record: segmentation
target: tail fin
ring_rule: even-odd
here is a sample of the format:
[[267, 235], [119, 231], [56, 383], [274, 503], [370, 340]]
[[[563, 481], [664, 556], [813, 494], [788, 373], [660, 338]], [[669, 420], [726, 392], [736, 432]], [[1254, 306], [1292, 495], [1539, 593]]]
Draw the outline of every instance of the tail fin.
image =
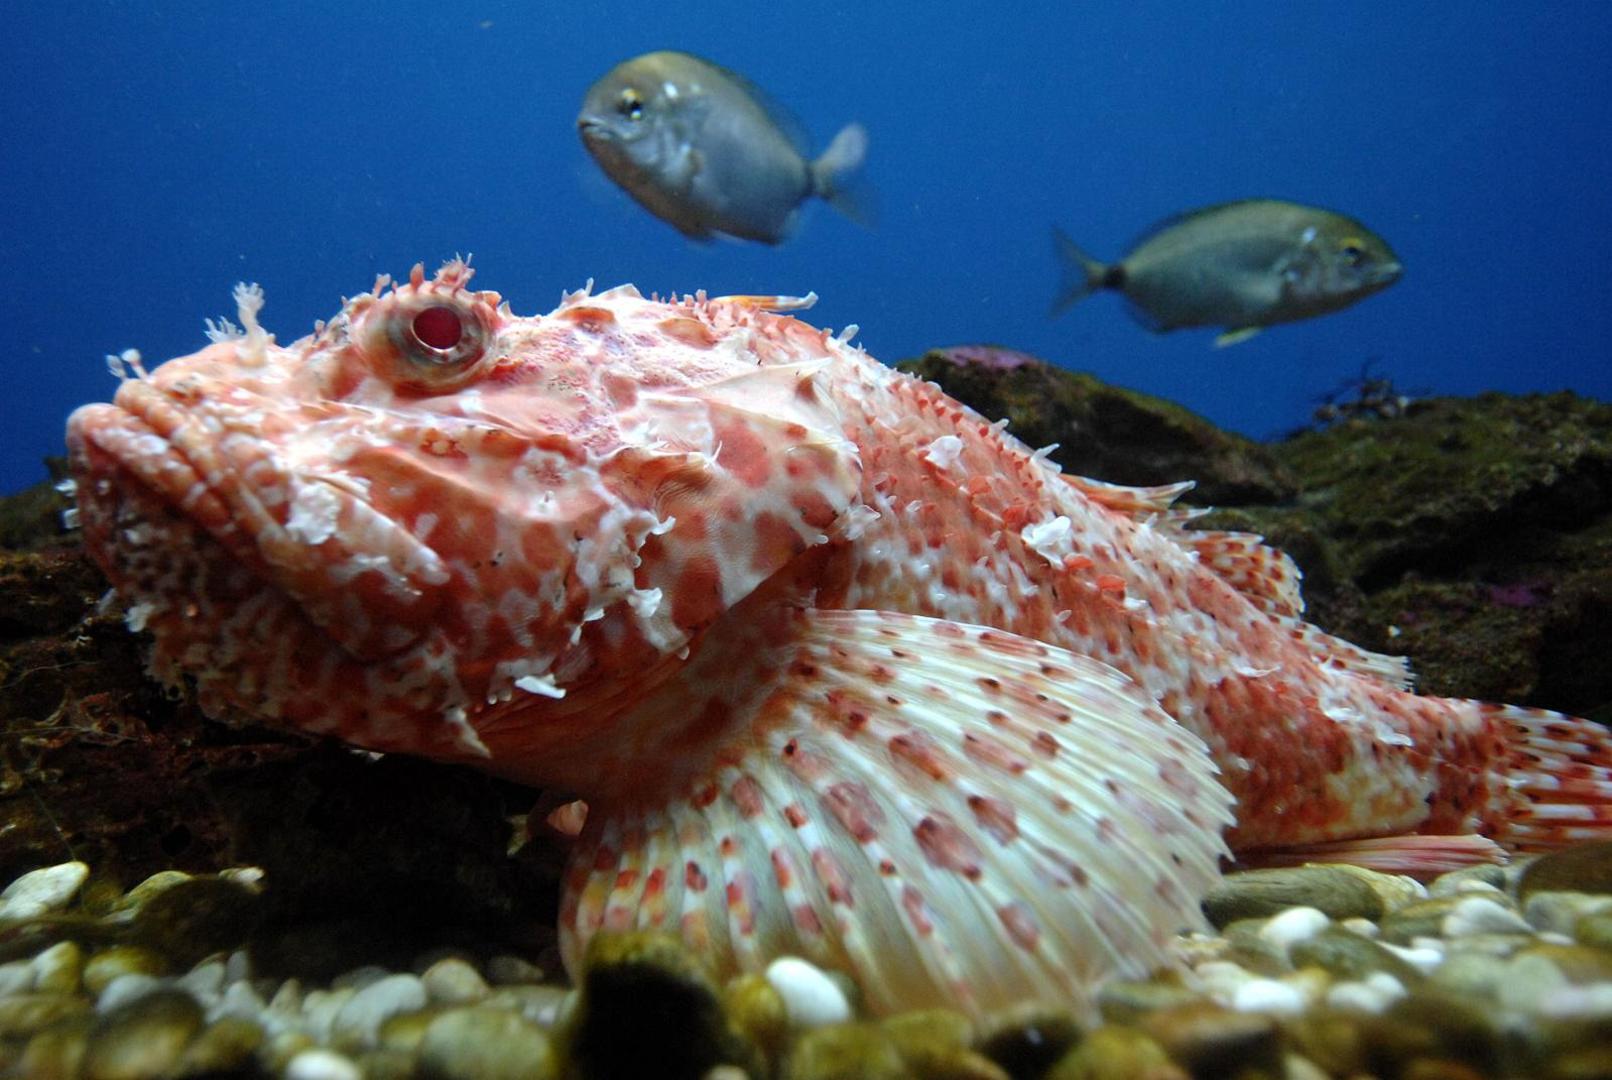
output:
[[1559, 713], [1516, 706], [1463, 702], [1483, 714], [1509, 743], [1507, 790], [1502, 792], [1495, 808], [1502, 819], [1482, 831], [1520, 852], [1547, 850], [1583, 841], [1612, 839], [1612, 732], [1599, 723]]
[[848, 218], [860, 225], [871, 226], [874, 222], [875, 214], [871, 189], [864, 183], [858, 182], [857, 174], [866, 158], [868, 147], [868, 133], [861, 124], [853, 122], [842, 129], [833, 139], [825, 151], [809, 165], [815, 193]]
[[1051, 316], [1060, 315], [1098, 289], [1118, 286], [1117, 267], [1111, 267], [1089, 256], [1059, 228], [1054, 226], [1052, 231], [1055, 247], [1063, 272], [1063, 278], [1051, 310]]

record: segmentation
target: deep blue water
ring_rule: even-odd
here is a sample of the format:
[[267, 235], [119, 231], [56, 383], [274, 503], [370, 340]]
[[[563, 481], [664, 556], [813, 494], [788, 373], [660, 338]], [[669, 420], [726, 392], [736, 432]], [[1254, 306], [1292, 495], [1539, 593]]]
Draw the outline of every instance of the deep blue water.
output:
[[[135, 345], [149, 364], [202, 346], [202, 317], [233, 313], [229, 288], [243, 278], [266, 286], [265, 325], [289, 342], [383, 273], [472, 251], [480, 285], [502, 291], [519, 314], [544, 311], [587, 278], [663, 291], [820, 293], [815, 323], [862, 325], [861, 343], [890, 361], [942, 344], [995, 341], [1182, 402], [1222, 424], [1261, 437], [1304, 423], [1317, 397], [1372, 359], [1404, 389], [1438, 393], [1567, 389], [1612, 398], [1612, 74], [1612, 3], [1382, 2], [931, 4], [594, 3], [177, 4], [84, 2], [13, 5], [0, 35], [0, 304], [6, 331], [0, 492], [39, 480], [71, 407], [114, 391], [102, 355]], [[589, 83], [622, 58], [665, 46], [691, 50], [745, 73], [798, 114], [821, 147], [846, 120], [866, 123], [882, 218], [870, 232], [817, 205], [787, 245], [693, 244], [640, 209], [598, 172], [575, 136], [574, 114]], [[1047, 233], [1055, 221], [1099, 257], [1115, 257], [1155, 218], [1194, 206], [1257, 194], [1291, 198], [1355, 214], [1392, 242], [1408, 267], [1400, 284], [1352, 309], [1217, 352], [1210, 331], [1155, 337], [1131, 322], [1114, 296], [1097, 296], [1055, 322], [1046, 315], [1059, 276]]]

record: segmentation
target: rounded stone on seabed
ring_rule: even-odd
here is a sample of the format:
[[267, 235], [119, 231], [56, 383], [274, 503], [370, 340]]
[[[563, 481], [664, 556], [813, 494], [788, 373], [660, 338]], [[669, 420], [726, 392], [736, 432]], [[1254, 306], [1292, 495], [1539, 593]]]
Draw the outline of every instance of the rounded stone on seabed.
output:
[[1015, 1076], [1038, 1076], [1063, 1056], [1080, 1037], [1081, 1028], [1069, 1011], [1047, 1003], [1030, 1002], [1003, 1010], [982, 1022], [976, 1048]]
[[96, 1000], [96, 1010], [104, 1014], [161, 991], [170, 985], [165, 977], [136, 972], [132, 972], [117, 977], [108, 983]]
[[1163, 1047], [1146, 1033], [1130, 1027], [1103, 1025], [1090, 1032], [1045, 1074], [1045, 1080], [1104, 1080], [1145, 1077], [1150, 1080], [1188, 1080], [1188, 1073], [1171, 1059]]
[[1233, 962], [1253, 972], [1264, 975], [1277, 975], [1292, 970], [1286, 950], [1281, 943], [1266, 937], [1263, 931], [1270, 919], [1245, 919], [1235, 921], [1224, 928], [1223, 935], [1228, 946], [1221, 960]]
[[542, 982], [545, 974], [542, 968], [522, 957], [505, 954], [490, 957], [486, 966], [488, 981], [495, 985], [505, 985], [529, 983], [534, 984]]
[[1256, 978], [1243, 984], [1236, 989], [1230, 1002], [1230, 1007], [1239, 1012], [1258, 1012], [1281, 1016], [1290, 1016], [1303, 1012], [1308, 1003], [1305, 994], [1298, 986], [1285, 981], [1267, 978]]
[[1279, 1069], [1282, 1046], [1281, 1035], [1274, 1018], [1262, 1012], [1241, 1012], [1211, 1004], [1194, 1004], [1166, 1010], [1142, 1019], [1139, 1026], [1160, 1044], [1174, 1061], [1182, 1065], [1195, 1076], [1229, 1074], [1244, 1068], [1263, 1069], [1274, 1074]]
[[1530, 895], [1524, 903], [1523, 914], [1532, 927], [1541, 932], [1553, 932], [1571, 934], [1578, 921], [1585, 916], [1599, 914], [1612, 914], [1612, 896], [1569, 891], [1539, 891]]
[[1324, 999], [1327, 1006], [1334, 1009], [1349, 1010], [1372, 1014], [1379, 1014], [1405, 994], [1402, 987], [1397, 994], [1384, 987], [1363, 981], [1349, 980], [1336, 983], [1328, 989]]
[[326, 1048], [309, 1048], [301, 1051], [291, 1058], [283, 1071], [282, 1080], [364, 1080], [362, 1071], [355, 1061], [345, 1055]]
[[1205, 916], [1219, 929], [1238, 919], [1273, 916], [1293, 907], [1312, 907], [1335, 919], [1354, 917], [1380, 918], [1385, 910], [1384, 900], [1370, 882], [1340, 867], [1321, 865], [1311, 865], [1295, 868], [1243, 871], [1229, 874], [1203, 898], [1202, 906]]
[[1319, 933], [1331, 924], [1331, 919], [1323, 912], [1313, 907], [1301, 906], [1288, 909], [1270, 918], [1259, 932], [1260, 937], [1287, 955], [1293, 945], [1308, 939]]
[[1444, 937], [1458, 937], [1481, 933], [1528, 933], [1533, 929], [1527, 921], [1511, 907], [1487, 896], [1461, 895], [1454, 907], [1444, 918], [1441, 928]]
[[36, 977], [36, 971], [32, 959], [23, 959], [0, 964], [0, 998], [33, 991]]
[[1571, 984], [1580, 985], [1612, 981], [1612, 953], [1600, 949], [1573, 944], [1566, 945], [1536, 944], [1518, 953], [1512, 962], [1532, 957], [1542, 958], [1555, 966]]
[[1441, 934], [1445, 917], [1455, 910], [1464, 898], [1459, 896], [1448, 896], [1414, 902], [1406, 905], [1384, 916], [1379, 922], [1382, 942], [1398, 945], [1407, 945], [1414, 937], [1435, 937]]
[[[972, 1047], [975, 1031], [974, 1024], [963, 1014], [945, 1008], [932, 1008], [896, 1014], [880, 1021], [879, 1026], [895, 1044], [903, 1059], [914, 1072], [921, 1075], [951, 1074], [961, 1055]], [[983, 1057], [981, 1061], [993, 1069], [1001, 1068]]]
[[1481, 952], [1460, 952], [1451, 954], [1427, 976], [1429, 985], [1452, 995], [1480, 1002], [1497, 1002], [1500, 990], [1509, 966], [1505, 958]]
[[723, 1005], [730, 1022], [738, 1031], [762, 1049], [770, 1061], [776, 1062], [784, 1052], [789, 1038], [791, 1024], [783, 998], [762, 973], [749, 972], [735, 976], [724, 985], [721, 994]]
[[1542, 855], [1529, 864], [1518, 881], [1517, 894], [1526, 900], [1533, 893], [1543, 891], [1574, 891], [1597, 894], [1612, 894], [1612, 840], [1577, 845]]
[[464, 1006], [446, 1010], [431, 1019], [416, 1050], [419, 1075], [436, 1080], [546, 1080], [558, 1074], [558, 1062], [548, 1036], [535, 1025], [514, 1013], [477, 1006]]
[[95, 1024], [94, 1018], [87, 1013], [56, 1022], [34, 1034], [28, 1041], [14, 1064], [5, 1071], [5, 1075], [30, 1078], [75, 1078], [79, 1076], [83, 1057], [88, 1046], [89, 1035]]
[[116, 979], [127, 974], [138, 974], [156, 976], [165, 975], [169, 970], [169, 964], [160, 954], [144, 946], [132, 945], [114, 945], [96, 952], [87, 959], [82, 976], [84, 990], [97, 997]]
[[332, 1022], [332, 1042], [340, 1046], [373, 1046], [379, 1026], [394, 1014], [423, 1008], [427, 1002], [427, 994], [420, 977], [410, 974], [393, 974], [374, 980], [355, 992], [338, 1010]]
[[81, 1076], [86, 1080], [169, 1075], [175, 1072], [187, 1046], [202, 1028], [204, 1019], [200, 1005], [187, 994], [176, 990], [167, 989], [147, 994], [104, 1015], [91, 1034], [81, 1068]]
[[76, 993], [80, 989], [85, 960], [82, 948], [73, 940], [59, 942], [36, 955], [32, 962], [35, 974], [34, 989], [45, 992]]
[[832, 1025], [809, 1030], [795, 1042], [781, 1070], [782, 1080], [836, 1080], [843, 1077], [857, 1077], [863, 1080], [907, 1080], [911, 1074], [896, 1045], [878, 1026], [870, 1023]]
[[1573, 924], [1572, 938], [1579, 944], [1612, 952], [1612, 912], [1583, 915]]
[[1423, 883], [1410, 876], [1386, 873], [1347, 863], [1327, 864], [1331, 868], [1350, 874], [1367, 884], [1382, 899], [1385, 913], [1402, 906], [1428, 898], [1429, 890]]
[[248, 1019], [236, 1016], [226, 1016], [215, 1020], [200, 1032], [185, 1049], [179, 1062], [178, 1073], [185, 1076], [208, 1075], [225, 1075], [248, 1071], [248, 1063], [266, 1037], [262, 1027]]
[[0, 922], [30, 919], [64, 909], [88, 878], [89, 869], [86, 863], [74, 861], [30, 871], [17, 878], [0, 893]]
[[1102, 985], [1098, 993], [1098, 1007], [1104, 1021], [1110, 1024], [1131, 1024], [1141, 1017], [1160, 1009], [1184, 1005], [1203, 998], [1198, 990], [1184, 984], [1161, 980], [1111, 980]]
[[90, 1004], [79, 996], [59, 993], [28, 992], [0, 999], [0, 1039], [18, 1039], [28, 1037], [49, 1026], [70, 1017], [89, 1014]]
[[149, 946], [183, 966], [192, 965], [212, 953], [234, 949], [250, 938], [264, 910], [259, 889], [235, 881], [216, 877], [197, 877], [166, 888], [143, 903], [133, 917], [130, 933], [135, 942]]
[[516, 984], [494, 988], [477, 1003], [488, 1007], [505, 1009], [516, 1012], [542, 1028], [550, 1028], [562, 1022], [568, 1008], [574, 1007], [578, 993], [572, 988], [554, 985]]
[[192, 879], [192, 875], [176, 870], [164, 870], [151, 875], [131, 889], [111, 908], [110, 915], [131, 914], [138, 911], [146, 902], [170, 888]]
[[419, 976], [430, 1001], [435, 1004], [454, 1005], [475, 1002], [485, 997], [491, 988], [474, 965], [461, 958], [449, 956], [436, 961]]
[[1321, 968], [1336, 978], [1350, 980], [1362, 979], [1374, 972], [1387, 972], [1403, 983], [1414, 982], [1421, 977], [1420, 971], [1386, 947], [1374, 941], [1334, 926], [1294, 945], [1290, 951], [1290, 959], [1295, 967], [1313, 966]]
[[1506, 879], [1505, 868], [1496, 864], [1479, 864], [1444, 873], [1428, 884], [1427, 893], [1430, 898], [1464, 895], [1474, 890], [1482, 892], [1504, 891]]
[[820, 969], [801, 958], [784, 956], [775, 960], [766, 968], [765, 977], [781, 998], [792, 1026], [797, 1029], [808, 1029], [847, 1021], [852, 1017], [849, 1002], [837, 984]]

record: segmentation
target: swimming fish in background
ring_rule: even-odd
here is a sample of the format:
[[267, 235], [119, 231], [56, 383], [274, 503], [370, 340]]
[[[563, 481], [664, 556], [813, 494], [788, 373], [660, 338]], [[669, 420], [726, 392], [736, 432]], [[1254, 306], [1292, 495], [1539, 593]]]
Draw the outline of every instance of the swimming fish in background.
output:
[[819, 196], [857, 221], [866, 213], [847, 184], [866, 156], [868, 134], [854, 122], [840, 131], [820, 157], [810, 161], [793, 123], [742, 76], [685, 52], [658, 51], [631, 59], [612, 69], [588, 91], [577, 122], [583, 143], [608, 176], [648, 210], [692, 239], [707, 240], [717, 233], [777, 245], [794, 230], [802, 203]]
[[112, 403], [80, 407], [67, 429], [83, 541], [127, 605], [129, 626], [154, 634], [151, 670], [166, 683], [191, 682], [209, 714], [273, 722], [369, 748], [464, 763], [585, 800], [589, 809], [565, 876], [560, 931], [569, 966], [601, 929], [658, 927], [680, 934], [724, 974], [792, 953], [851, 974], [876, 1012], [944, 1003], [976, 1014], [1028, 998], [1058, 999], [1091, 1013], [1097, 983], [1168, 963], [1176, 930], [1202, 925], [1197, 905], [1228, 847], [1249, 861], [1329, 857], [1425, 872], [1612, 833], [1612, 736], [1594, 724], [1555, 713], [1412, 695], [1403, 661], [1366, 652], [1302, 622], [1297, 568], [1254, 536], [1195, 530], [1171, 502], [1190, 485], [1128, 489], [1070, 475], [946, 394], [781, 311], [807, 304], [776, 297], [646, 299], [630, 286], [568, 294], [550, 315], [517, 317], [460, 262], [356, 297], [311, 335], [281, 347], [259, 325], [260, 291], [238, 287], [241, 331], [226, 325], [207, 349], [124, 379]]
[[1122, 260], [1108, 265], [1090, 257], [1055, 226], [1054, 241], [1065, 276], [1052, 311], [1055, 316], [1099, 289], [1121, 291], [1137, 320], [1156, 332], [1199, 326], [1225, 326], [1215, 345], [1224, 346], [1248, 339], [1265, 327], [1338, 311], [1393, 284], [1402, 274], [1402, 264], [1385, 241], [1358, 221], [1330, 211], [1277, 200], [1251, 199], [1212, 206], [1170, 218], [1152, 227]]

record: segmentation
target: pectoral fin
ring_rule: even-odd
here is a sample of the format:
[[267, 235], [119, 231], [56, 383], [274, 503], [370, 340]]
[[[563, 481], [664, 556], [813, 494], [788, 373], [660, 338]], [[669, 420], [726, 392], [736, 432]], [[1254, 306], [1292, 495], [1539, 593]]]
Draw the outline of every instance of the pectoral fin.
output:
[[1246, 341], [1260, 333], [1264, 327], [1256, 326], [1247, 326], [1229, 329], [1215, 338], [1213, 343], [1216, 348], [1223, 348]]
[[[682, 751], [710, 762], [670, 793], [594, 802], [570, 870], [561, 914], [563, 950], [571, 965], [600, 929], [657, 928], [675, 931], [721, 971], [755, 970], [785, 952], [850, 973], [876, 1013], [943, 1003], [975, 1014], [1039, 996], [1091, 1007], [1094, 985], [1113, 973], [1139, 974], [1170, 961], [1169, 941], [1180, 928], [1200, 926], [1199, 896], [1216, 878], [1232, 804], [1203, 745], [1118, 670], [1068, 651], [994, 629], [882, 612], [795, 610], [770, 652], [748, 638], [691, 662], [690, 683], [666, 696], [660, 731], [674, 730]], [[696, 689], [721, 684], [717, 725], [688, 721], [701, 711]], [[683, 730], [707, 733], [715, 746], [693, 748]], [[767, 676], [747, 692], [732, 687], [758, 672]]]

